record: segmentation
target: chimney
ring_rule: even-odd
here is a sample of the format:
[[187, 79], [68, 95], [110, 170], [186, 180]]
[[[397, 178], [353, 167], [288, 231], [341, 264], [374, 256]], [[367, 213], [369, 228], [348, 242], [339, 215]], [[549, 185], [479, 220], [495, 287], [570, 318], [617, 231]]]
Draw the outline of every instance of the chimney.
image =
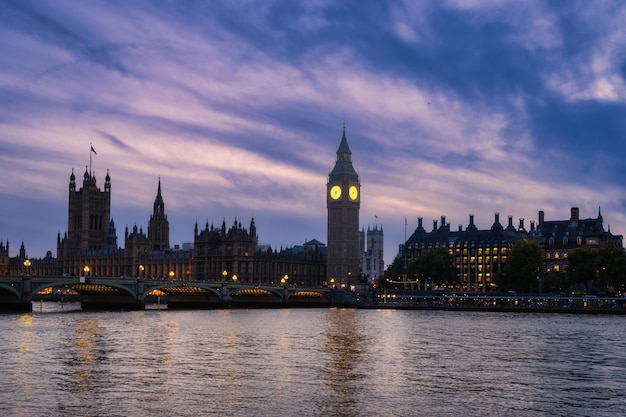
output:
[[508, 227], [513, 228], [513, 216], [508, 216]]
[[525, 231], [524, 220], [524, 218], [520, 218], [519, 221], [519, 226], [518, 230], [521, 231]]
[[570, 221], [578, 221], [579, 219], [579, 208], [576, 207], [572, 207], [571, 210], [571, 216]]
[[460, 223], [458, 226], [458, 231], [461, 232], [462, 232], [462, 226]]
[[422, 223], [422, 217], [418, 217], [418, 229], [422, 229], [423, 228]]
[[433, 220], [433, 231], [436, 231], [437, 229], [437, 220]]
[[544, 222], [544, 211], [542, 210], [538, 212], [538, 227], [542, 226]]
[[441, 216], [441, 227], [444, 228], [445, 228], [446, 224], [446, 216]]
[[469, 223], [470, 225], [474, 225], [474, 214], [470, 214], [469, 217]]
[[499, 221], [499, 214], [497, 211], [494, 215], [494, 224], [497, 224], [501, 223]]
[[532, 221], [530, 223], [530, 227], [531, 229], [530, 230], [531, 232], [535, 230], [535, 223], [536, 222]]

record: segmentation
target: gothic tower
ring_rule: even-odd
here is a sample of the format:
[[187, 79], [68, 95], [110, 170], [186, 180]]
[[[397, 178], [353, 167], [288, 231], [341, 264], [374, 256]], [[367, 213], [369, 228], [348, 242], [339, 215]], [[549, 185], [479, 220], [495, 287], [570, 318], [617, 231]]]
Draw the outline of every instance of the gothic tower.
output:
[[[364, 231], [361, 232], [361, 237], [362, 271], [364, 276], [368, 281], [370, 283], [375, 283], [384, 275], [384, 238], [382, 224], [379, 229], [378, 223], [375, 223], [373, 229], [368, 225], [367, 233], [366, 237]], [[367, 243], [367, 247], [365, 249], [365, 239]]]
[[71, 251], [76, 250], [84, 251], [91, 250], [101, 250], [105, 248], [107, 240], [107, 234], [110, 223], [111, 185], [109, 173], [105, 176], [104, 192], [98, 188], [95, 175], [89, 173], [86, 168], [81, 189], [76, 191], [75, 175], [72, 170], [69, 187], [69, 207], [68, 214], [67, 249]]
[[161, 189], [160, 178], [159, 178], [157, 194], [153, 208], [153, 213], [150, 218], [148, 228], [148, 240], [151, 249], [160, 251], [162, 250], [169, 249], [169, 223], [164, 208], [164, 202], [161, 193]]
[[356, 283], [360, 276], [359, 253], [359, 220], [360, 198], [360, 186], [359, 177], [352, 164], [352, 154], [347, 142], [344, 126], [341, 142], [337, 151], [335, 165], [328, 178], [327, 189], [327, 240], [328, 244], [327, 267], [327, 279], [329, 283], [336, 285], [344, 285], [349, 286]]

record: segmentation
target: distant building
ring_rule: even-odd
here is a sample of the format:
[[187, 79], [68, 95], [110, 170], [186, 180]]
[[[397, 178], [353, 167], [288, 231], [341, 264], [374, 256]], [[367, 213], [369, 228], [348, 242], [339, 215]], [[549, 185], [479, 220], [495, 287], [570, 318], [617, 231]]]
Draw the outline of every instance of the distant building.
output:
[[[422, 217], [418, 218], [418, 226], [402, 248], [406, 252], [399, 254], [409, 261], [414, 257], [422, 254], [428, 250], [441, 247], [446, 248], [453, 258], [453, 262], [457, 272], [457, 282], [453, 284], [454, 288], [478, 292], [486, 292], [492, 289], [495, 274], [501, 270], [506, 262], [510, 248], [518, 241], [529, 239], [522, 222], [517, 230], [512, 223], [512, 217], [509, 217], [509, 225], [505, 228], [500, 224], [499, 212], [494, 215], [494, 222], [490, 229], [484, 230], [479, 230], [474, 223], [474, 215], [469, 215], [469, 224], [464, 230], [461, 225], [455, 232], [451, 230], [445, 216], [441, 216], [441, 224], [434, 220], [432, 232], [426, 232], [422, 223]], [[410, 281], [418, 277], [407, 277]], [[429, 283], [419, 283], [424, 286]]]
[[369, 225], [366, 233], [364, 229], [360, 233], [360, 250], [363, 279], [372, 284], [377, 282], [384, 274], [385, 269], [384, 260], [384, 243], [383, 228], [376, 223], [371, 229]]
[[579, 207], [571, 207], [569, 220], [558, 220], [546, 221], [544, 211], [538, 211], [538, 228], [531, 228], [530, 234], [531, 238], [537, 241], [544, 250], [544, 268], [546, 273], [553, 272], [565, 272], [567, 268], [567, 259], [570, 251], [584, 244], [594, 250], [609, 243], [613, 243], [621, 247], [623, 243], [623, 235], [613, 235], [609, 229], [605, 231], [603, 223], [603, 219], [600, 208], [596, 218], [580, 219]]
[[159, 178], [152, 214], [148, 222], [147, 233], [135, 224], [131, 229], [127, 226], [124, 233], [124, 248], [119, 248], [115, 223], [111, 216], [111, 179], [108, 171], [105, 180], [104, 191], [100, 190], [94, 175], [85, 171], [82, 186], [77, 191], [76, 178], [72, 170], [69, 185], [68, 228], [62, 238], [60, 232], [57, 237], [57, 258], [53, 258], [50, 251], [44, 259], [31, 259], [28, 267], [23, 264], [28, 258], [23, 244], [17, 257], [9, 258], [9, 245], [0, 244], [0, 271], [13, 274], [97, 276], [154, 278], [216, 280], [234, 280], [246, 283], [279, 283], [285, 278], [286, 284], [313, 285], [323, 285], [326, 275], [326, 246], [315, 239], [302, 245], [275, 251], [269, 245], [259, 251], [256, 227], [253, 218], [247, 230], [237, 219], [229, 229], [224, 222], [219, 229], [207, 224], [204, 231], [195, 226], [193, 243], [184, 243], [171, 249], [169, 239], [169, 226]]
[[82, 187], [77, 191], [74, 173], [70, 175], [68, 218], [68, 230], [61, 239], [60, 233], [57, 239], [57, 257], [56, 274], [103, 276], [126, 276], [156, 278], [191, 279], [192, 273], [192, 256], [191, 252], [173, 251], [169, 249], [169, 227], [161, 191], [161, 183], [159, 178], [156, 196], [149, 222], [147, 235], [135, 225], [131, 231], [126, 226], [124, 238], [124, 249], [118, 246], [114, 220], [110, 217], [111, 207], [111, 179], [108, 171], [105, 179], [104, 192], [98, 188], [95, 176], [86, 171], [84, 175]]
[[258, 283], [278, 283], [284, 280], [285, 284], [305, 286], [317, 286], [326, 284], [326, 262], [327, 250], [326, 245], [314, 239], [300, 245], [275, 251], [266, 246], [260, 249], [254, 254], [255, 270], [253, 282]]
[[2, 242], [0, 242], [0, 274], [5, 275], [9, 273], [9, 243], [7, 240], [6, 244]]
[[164, 202], [161, 193], [161, 183], [159, 179], [157, 194], [153, 207], [153, 213], [150, 218], [148, 226], [148, 243], [152, 251], [162, 251], [170, 248], [169, 239], [169, 223], [166, 214], [165, 215]]
[[254, 219], [252, 219], [248, 229], [244, 228], [239, 221], [235, 221], [231, 227], [227, 229], [225, 219], [222, 223], [220, 228], [209, 227], [208, 222], [203, 230], [199, 230], [196, 222], [194, 232], [194, 265], [195, 269], [194, 276], [196, 280], [214, 280], [231, 279], [236, 275], [238, 282], [252, 282], [254, 275], [254, 254], [257, 248], [258, 240]]
[[[398, 256], [404, 258], [407, 262], [428, 250], [440, 247], [448, 248], [457, 272], [457, 280], [452, 286], [458, 289], [469, 291], [487, 292], [494, 287], [494, 277], [505, 265], [511, 248], [518, 241], [536, 240], [544, 250], [544, 273], [553, 271], [566, 272], [568, 251], [583, 245], [596, 249], [608, 243], [614, 243], [622, 247], [622, 236], [604, 230], [602, 216], [599, 211], [597, 218], [579, 219], [579, 209], [574, 207], [571, 211], [569, 220], [545, 221], [543, 210], [539, 212], [539, 219], [537, 227], [531, 222], [529, 231], [525, 230], [524, 219], [520, 219], [517, 228], [513, 224], [513, 218], [509, 215], [507, 227], [503, 227], [497, 212], [494, 217], [494, 222], [490, 229], [479, 230], [474, 223], [474, 215], [469, 215], [469, 224], [464, 230], [461, 225], [456, 231], [451, 231], [445, 216], [441, 216], [441, 225], [435, 219], [432, 231], [428, 232], [423, 228], [422, 217], [418, 218], [418, 226], [400, 249]], [[410, 280], [415, 277], [406, 277]]]

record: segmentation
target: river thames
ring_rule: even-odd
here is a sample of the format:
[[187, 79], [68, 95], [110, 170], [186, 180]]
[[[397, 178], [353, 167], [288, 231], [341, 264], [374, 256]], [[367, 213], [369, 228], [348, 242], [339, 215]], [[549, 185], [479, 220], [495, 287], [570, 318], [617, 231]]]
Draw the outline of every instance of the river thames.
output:
[[0, 373], [2, 380], [0, 407], [3, 416], [358, 416], [605, 416], [626, 415], [626, 316], [390, 310], [328, 309], [247, 309], [184, 311], [151, 310], [136, 312], [82, 312], [74, 304], [35, 303], [33, 314], [0, 314]]

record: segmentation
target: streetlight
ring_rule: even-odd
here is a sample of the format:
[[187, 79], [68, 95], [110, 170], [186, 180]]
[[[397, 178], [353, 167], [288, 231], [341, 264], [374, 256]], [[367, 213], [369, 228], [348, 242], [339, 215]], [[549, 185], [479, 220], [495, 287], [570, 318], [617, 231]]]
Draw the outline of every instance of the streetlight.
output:
[[90, 271], [90, 267], [87, 265], [85, 265], [83, 269], [85, 277], [86, 276], [88, 275]]
[[331, 277], [330, 281], [331, 287], [335, 288], [334, 287], [335, 282], [334, 278]]
[[235, 273], [232, 277], [233, 282], [236, 283], [238, 278], [236, 274]]
[[173, 280], [175, 275], [174, 271], [170, 271], [169, 274], [169, 279], [172, 280]]
[[143, 273], [145, 269], [144, 265], [142, 264], [140, 264], [138, 268], [139, 268], [139, 278], [142, 278], [143, 277]]
[[31, 265], [31, 261], [29, 259], [25, 259], [23, 263], [24, 266], [26, 270], [26, 275], [29, 275], [29, 269]]
[[228, 274], [229, 273], [225, 270], [223, 270], [222, 272], [223, 280], [222, 278], [223, 283], [225, 281]]

